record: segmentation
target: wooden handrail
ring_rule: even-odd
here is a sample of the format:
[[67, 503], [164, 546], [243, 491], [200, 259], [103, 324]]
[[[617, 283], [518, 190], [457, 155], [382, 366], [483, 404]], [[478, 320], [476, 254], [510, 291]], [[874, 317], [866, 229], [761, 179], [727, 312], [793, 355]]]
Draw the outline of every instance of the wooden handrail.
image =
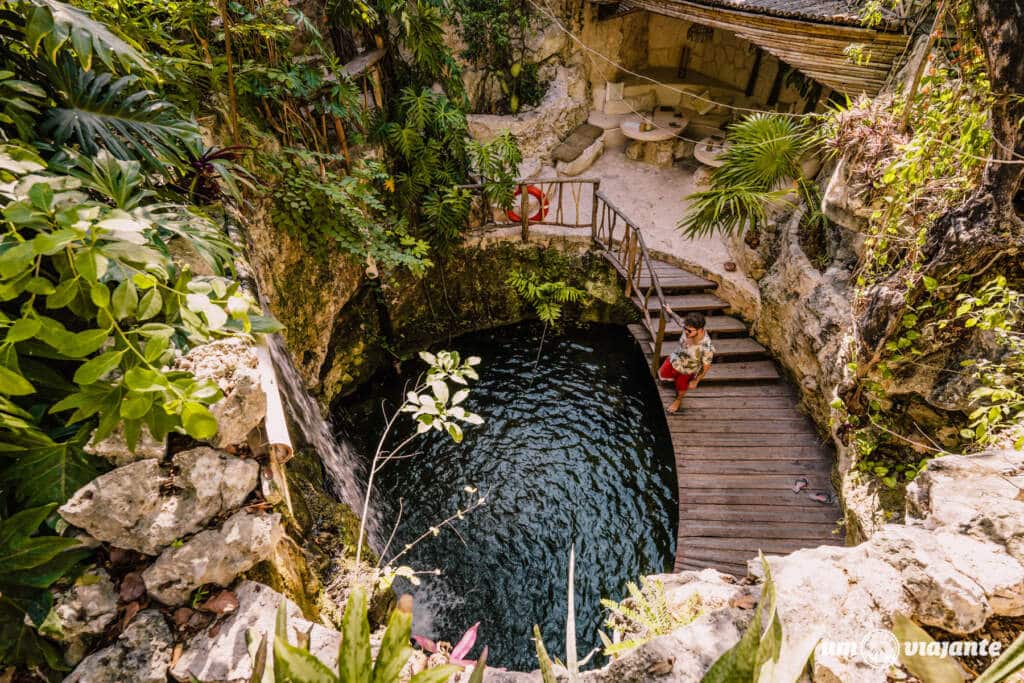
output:
[[[594, 241], [617, 266], [626, 279], [625, 293], [627, 297], [633, 293], [642, 294], [643, 304], [641, 308], [644, 324], [654, 341], [654, 350], [651, 369], [655, 375], [658, 369], [668, 315], [678, 318], [669, 307], [648, 249], [641, 232], [618, 207], [598, 190], [595, 194], [595, 214], [600, 214], [600, 220], [595, 219]], [[624, 226], [622, 236], [619, 241], [621, 255], [615, 256], [615, 230], [620, 218]], [[659, 304], [656, 324], [651, 315], [649, 305], [652, 292]], [[642, 286], [640, 276], [646, 270], [651, 282], [646, 288]]]

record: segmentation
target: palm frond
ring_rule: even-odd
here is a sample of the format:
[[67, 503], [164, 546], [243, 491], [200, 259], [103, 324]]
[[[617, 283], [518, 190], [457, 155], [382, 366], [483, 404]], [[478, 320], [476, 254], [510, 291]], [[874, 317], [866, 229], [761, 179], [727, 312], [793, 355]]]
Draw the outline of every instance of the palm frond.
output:
[[691, 238], [707, 237], [717, 231], [726, 235], [758, 230], [767, 220], [767, 203], [782, 201], [786, 194], [786, 190], [765, 191], [742, 185], [735, 185], [723, 187], [713, 187], [708, 190], [692, 194], [688, 197], [693, 203], [687, 215], [679, 222], [678, 227], [685, 235]]
[[140, 160], [150, 170], [167, 173], [170, 167], [181, 170], [189, 155], [189, 148], [200, 136], [195, 123], [182, 118], [172, 104], [157, 98], [153, 92], [138, 87], [139, 79], [135, 75], [113, 78], [110, 74], [85, 71], [69, 59], [63, 59], [60, 66], [44, 65], [56, 92], [58, 106], [47, 111], [43, 119], [41, 132], [50, 137], [58, 144], [75, 144], [84, 154], [93, 156], [102, 148], [120, 160]]
[[809, 132], [804, 124], [791, 118], [767, 113], [757, 113], [732, 126], [728, 132], [728, 139], [731, 144], [724, 155], [724, 164], [714, 172], [712, 180], [713, 185], [740, 184], [763, 190], [775, 190], [787, 185], [800, 175], [799, 161], [807, 151], [809, 143]]

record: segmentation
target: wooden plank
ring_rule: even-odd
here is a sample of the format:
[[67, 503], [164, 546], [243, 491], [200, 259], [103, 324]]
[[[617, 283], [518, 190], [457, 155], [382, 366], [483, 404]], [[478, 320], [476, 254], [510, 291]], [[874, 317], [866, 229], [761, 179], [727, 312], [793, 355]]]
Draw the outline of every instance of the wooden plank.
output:
[[[745, 396], [742, 402], [735, 400], [735, 397], [725, 396], [709, 396], [704, 394], [704, 390], [713, 388], [717, 389], [732, 386], [744, 387], [749, 385], [713, 385], [709, 387], [700, 386], [696, 389], [688, 392], [684, 401], [688, 409], [695, 410], [714, 410], [725, 411], [729, 414], [740, 405], [745, 409], [786, 410], [799, 415], [803, 415], [796, 406], [783, 409], [779, 408], [780, 405], [793, 405], [792, 402], [787, 402], [784, 396]], [[671, 396], [674, 392], [669, 389], [664, 392], [666, 397]]]
[[694, 520], [691, 524], [688, 520], [680, 535], [688, 538], [701, 537], [764, 539], [791, 539], [817, 541], [830, 538], [832, 529], [837, 528], [833, 522], [819, 523], [791, 523], [753, 522], [749, 521], [736, 523]]
[[745, 361], [729, 363], [714, 363], [701, 383], [701, 386], [705, 383], [767, 381], [779, 380], [780, 376], [773, 362], [769, 361]]
[[[763, 473], [758, 475], [716, 475], [692, 474], [680, 478], [680, 489], [686, 489], [690, 488], [703, 490], [736, 488], [747, 489], [762, 489], [782, 495], [793, 496], [790, 488], [793, 483], [793, 477], [789, 475], [775, 475], [771, 473]], [[819, 486], [824, 486], [827, 482], [819, 482]], [[768, 503], [775, 496], [764, 501]], [[770, 492], [765, 496], [772, 496]]]
[[789, 540], [777, 539], [773, 540], [740, 538], [730, 539], [702, 537], [682, 538], [678, 540], [677, 553], [693, 548], [722, 549], [734, 549], [751, 553], [755, 558], [759, 549], [768, 554], [783, 554], [796, 551], [807, 547], [806, 542], [799, 540]]
[[[674, 294], [665, 296], [665, 303], [674, 311], [681, 313], [693, 311], [709, 311], [726, 309], [730, 306], [728, 302], [712, 294]], [[656, 311], [661, 308], [661, 302], [653, 295], [647, 300], [647, 310]], [[632, 301], [640, 309], [644, 309], [644, 296], [633, 296]]]
[[[810, 425], [809, 419], [789, 406], [776, 404], [772, 407], [749, 407], [733, 400], [733, 406], [705, 407], [695, 400], [687, 404], [687, 410], [668, 417], [669, 422], [700, 420], [719, 420], [724, 419], [745, 421], [750, 420], [793, 421]], [[698, 387], [695, 393], [700, 392]]]
[[[679, 494], [681, 503], [693, 504], [754, 505], [765, 505], [765, 491], [761, 489], [751, 489], [741, 488], [714, 490], [698, 488], [696, 489], [681, 489]], [[795, 496], [790, 493], [790, 497], [780, 496], [772, 499], [772, 505], [776, 507], [797, 508], [812, 507], [816, 508], [827, 507], [804, 496]]]
[[810, 508], [775, 508], [754, 505], [744, 506], [705, 505], [701, 506], [688, 505], [679, 509], [680, 519], [686, 519], [688, 524], [692, 520], [731, 522], [773, 522], [834, 524], [840, 517], [836, 514], [831, 514], [826, 510], [818, 510]]
[[727, 420], [695, 419], [686, 419], [684, 413], [668, 417], [669, 432], [675, 434], [702, 434], [706, 433], [721, 434], [806, 434], [810, 433], [816, 435], [806, 424], [804, 420], [799, 421], [780, 419], [764, 420], [735, 418]]
[[828, 447], [823, 445], [778, 447], [752, 446], [718, 446], [710, 447], [682, 442], [674, 446], [676, 460], [718, 458], [722, 458], [731, 460], [768, 461], [779, 459], [792, 459], [790, 460], [832, 462], [834, 456]]
[[742, 460], [738, 461], [722, 460], [676, 460], [678, 476], [684, 478], [692, 474], [732, 474], [737, 475], [771, 473], [788, 475], [794, 483], [802, 476], [812, 483], [821, 482], [818, 486], [823, 487], [829, 482], [832, 468], [825, 463], [803, 460], [784, 460], [758, 461]]
[[[749, 337], [714, 338], [715, 358], [716, 362], [737, 358], [752, 358], [767, 357], [768, 353], [765, 347]], [[649, 341], [643, 341], [646, 346], [645, 353], [649, 355], [653, 353], [653, 343]]]
[[[722, 385], [706, 385], [702, 383], [698, 388], [688, 393], [686, 400], [699, 397], [720, 398], [724, 397], [737, 398], [791, 397], [794, 391], [789, 385], [782, 383]], [[661, 388], [666, 395], [675, 394], [668, 384], [661, 384]]]
[[730, 563], [706, 562], [698, 560], [688, 561], [685, 559], [681, 559], [676, 562], [675, 567], [675, 572], [688, 571], [701, 571], [708, 568], [712, 568], [724, 573], [739, 577], [743, 577], [747, 575], [747, 570], [746, 565], [735, 565]]
[[[713, 335], [720, 334], [745, 334], [747, 331], [746, 325], [741, 321], [731, 316], [716, 315], [706, 317], [706, 330]], [[666, 328], [666, 338], [679, 338], [682, 334], [683, 326], [681, 322], [669, 319]]]
[[679, 433], [677, 437], [681, 445], [698, 445], [708, 447], [731, 446], [751, 446], [758, 447], [763, 446], [778, 447], [801, 446], [819, 446], [823, 444], [817, 435], [807, 433], [795, 434], [745, 434], [705, 433], [699, 436]]

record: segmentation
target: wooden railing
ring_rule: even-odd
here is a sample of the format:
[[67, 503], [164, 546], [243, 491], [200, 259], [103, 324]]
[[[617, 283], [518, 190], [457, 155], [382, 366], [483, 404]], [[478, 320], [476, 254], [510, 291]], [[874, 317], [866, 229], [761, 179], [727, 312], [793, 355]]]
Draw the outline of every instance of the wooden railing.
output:
[[[652, 260], [640, 229], [602, 193], [595, 192], [597, 216], [592, 234], [592, 240], [625, 279], [625, 294], [626, 298], [637, 297], [640, 301], [639, 306], [643, 323], [654, 341], [651, 371], [656, 375], [661, 356], [668, 316], [677, 317], [668, 305]], [[657, 304], [657, 313], [653, 316], [650, 305], [653, 296]], [[645, 286], [644, 275], [648, 278]]]
[[[487, 197], [482, 185], [464, 186], [473, 193], [474, 202], [471, 211], [471, 223], [502, 227], [520, 226], [522, 241], [529, 240], [529, 226], [544, 226], [592, 229], [596, 221], [596, 197], [600, 181], [595, 179], [552, 179], [545, 180], [520, 181], [515, 184], [516, 192], [510, 212], [495, 205]], [[530, 193], [531, 187], [541, 192], [543, 201]], [[518, 219], [514, 219], [510, 214], [518, 215]], [[541, 212], [542, 201], [545, 208]]]
[[[555, 179], [548, 180], [519, 181], [516, 185], [518, 191], [512, 211], [519, 219], [514, 221], [507, 211], [494, 205], [489, 201], [482, 185], [465, 186], [473, 193], [474, 201], [470, 221], [477, 226], [520, 227], [522, 241], [529, 241], [531, 226], [544, 226], [589, 229], [593, 245], [608, 259], [625, 280], [626, 298], [639, 297], [642, 321], [654, 341], [652, 372], [657, 373], [668, 317], [678, 318], [668, 306], [650, 255], [639, 228], [599, 190], [600, 181], [595, 179]], [[531, 187], [541, 191], [546, 211], [540, 212], [541, 201], [529, 193]], [[652, 297], [657, 301], [657, 314], [652, 316], [650, 305]], [[644, 283], [645, 274], [649, 280]]]

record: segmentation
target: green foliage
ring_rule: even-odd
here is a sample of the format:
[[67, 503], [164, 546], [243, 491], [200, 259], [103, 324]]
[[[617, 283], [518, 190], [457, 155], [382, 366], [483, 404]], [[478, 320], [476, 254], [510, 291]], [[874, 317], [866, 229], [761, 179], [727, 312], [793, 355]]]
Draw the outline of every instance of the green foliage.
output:
[[[757, 683], [760, 679], [777, 683], [795, 682], [802, 677], [808, 661], [817, 643], [817, 638], [807, 637], [795, 644], [786, 643], [776, 608], [776, 596], [769, 563], [760, 555], [764, 576], [760, 602], [755, 608], [753, 619], [740, 640], [714, 663], [701, 679], [702, 683]], [[761, 627], [765, 621], [767, 626]]]
[[541, 276], [534, 272], [517, 271], [510, 272], [505, 283], [529, 304], [533, 307], [540, 320], [547, 324], [556, 324], [561, 317], [564, 303], [577, 303], [583, 300], [586, 295], [585, 291], [571, 286], [563, 281], [541, 281]]
[[59, 145], [74, 143], [85, 155], [94, 155], [102, 148], [121, 160], [141, 160], [151, 170], [163, 172], [168, 164], [180, 168], [188, 156], [188, 146], [198, 141], [199, 133], [194, 123], [184, 120], [170, 103], [156, 99], [155, 94], [139, 87], [140, 79], [132, 75], [114, 78], [110, 74], [84, 70], [66, 57], [56, 66], [47, 66], [44, 70], [49, 75], [56, 106], [45, 111], [40, 131]]
[[394, 215], [385, 204], [389, 178], [380, 163], [368, 161], [354, 167], [349, 174], [343, 175], [314, 165], [315, 157], [300, 150], [289, 150], [285, 154], [261, 157], [265, 167], [276, 181], [269, 189], [274, 201], [271, 213], [274, 224], [300, 240], [306, 252], [323, 258], [337, 250], [390, 267], [407, 267], [415, 273], [422, 273], [432, 265], [427, 256], [428, 244], [408, 234], [405, 222]]
[[1010, 677], [1024, 669], [1024, 634], [1020, 634], [996, 661], [991, 664], [975, 681], [975, 683], [997, 683], [1010, 680]]
[[805, 197], [813, 185], [804, 179], [800, 167], [800, 160], [815, 150], [818, 140], [812, 128], [801, 120], [792, 117], [758, 112], [729, 128], [727, 137], [728, 147], [723, 156], [723, 164], [712, 172], [710, 189], [689, 195], [692, 207], [677, 227], [689, 237], [707, 236], [717, 231], [727, 235], [758, 230], [766, 223], [769, 205], [786, 202], [785, 196], [795, 188]]
[[[893, 631], [900, 643], [900, 661], [909, 672], [924, 683], [961, 683], [965, 680], [961, 668], [947, 655], [938, 656], [923, 654], [923, 648], [918, 647], [918, 654], [908, 655], [902, 645], [906, 642], [913, 642], [925, 644], [935, 642], [928, 633], [905, 616], [898, 613], [893, 616]], [[975, 679], [975, 683], [997, 683], [1010, 680], [1014, 674], [1024, 669], [1024, 634], [1020, 634], [1011, 644], [993, 663]]]
[[[517, 113], [521, 106], [537, 104], [544, 95], [544, 87], [539, 78], [538, 65], [525, 61], [529, 55], [526, 46], [527, 39], [540, 26], [528, 0], [454, 0], [448, 8], [449, 16], [458, 29], [464, 48], [460, 56], [485, 74], [480, 82], [480, 92], [472, 94], [474, 111], [489, 113]], [[498, 83], [502, 97], [492, 101], [487, 96], [491, 83]]]
[[77, 540], [36, 534], [55, 508], [55, 503], [26, 509], [0, 521], [0, 551], [5, 559], [0, 571], [0, 662], [22, 662], [30, 667], [42, 670], [66, 668], [58, 651], [52, 644], [37, 635], [33, 627], [41, 626], [54, 603], [49, 588], [89, 554], [89, 550], [82, 548]]
[[605, 624], [616, 636], [615, 643], [601, 633], [605, 646], [604, 653], [609, 656], [615, 656], [692, 622], [702, 614], [702, 604], [700, 596], [696, 593], [681, 605], [671, 605], [667, 598], [664, 586], [660, 581], [645, 576], [641, 578], [641, 588], [631, 581], [627, 586], [629, 597], [621, 602], [602, 599], [601, 604], [611, 612]]
[[[341, 645], [338, 658], [338, 671], [333, 671], [309, 652], [308, 634], [296, 634], [299, 645], [292, 645], [288, 642], [287, 607], [284, 599], [279, 607], [273, 649], [273, 675], [276, 683], [397, 683], [401, 671], [414, 651], [410, 645], [412, 617], [411, 609], [401, 602], [399, 608], [392, 611], [376, 658], [372, 657], [367, 609], [367, 596], [364, 588], [356, 586], [349, 595], [343, 617]], [[411, 678], [411, 683], [442, 683], [463, 669], [459, 666], [448, 664], [419, 672]], [[265, 671], [254, 667], [253, 680], [262, 680]]]
[[557, 683], [557, 679], [554, 672], [553, 664], [544, 644], [539, 627], [536, 623], [533, 627], [533, 637], [543, 683]]
[[469, 217], [471, 194], [469, 189], [459, 186], [468, 182], [472, 172], [485, 184], [485, 191], [496, 204], [505, 205], [511, 201], [513, 183], [521, 155], [511, 135], [503, 135], [488, 143], [480, 144], [469, 141], [465, 114], [445, 96], [426, 89], [418, 91], [408, 88], [401, 92], [395, 120], [377, 123], [373, 137], [387, 146], [392, 158], [395, 198], [399, 210], [417, 230], [413, 232], [428, 240], [435, 249], [445, 255], [457, 243]]

